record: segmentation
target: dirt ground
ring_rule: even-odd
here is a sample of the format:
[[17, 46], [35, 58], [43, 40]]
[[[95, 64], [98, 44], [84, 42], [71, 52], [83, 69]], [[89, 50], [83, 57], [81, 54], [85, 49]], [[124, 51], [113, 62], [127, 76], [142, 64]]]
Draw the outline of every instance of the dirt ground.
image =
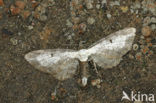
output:
[[[148, 0], [152, 2], [147, 2], [147, 0], [124, 0], [126, 1], [118, 0], [114, 1], [110, 0], [46, 0], [0, 0], [0, 103], [134, 103], [133, 101], [125, 100], [121, 101], [124, 90], [129, 96], [132, 90], [137, 94], [139, 92], [143, 94], [154, 94], [156, 100], [156, 29], [154, 25], [156, 26], [156, 0]], [[88, 47], [93, 43], [102, 38], [114, 32], [127, 27], [132, 27], [136, 28], [136, 36], [133, 44], [136, 44], [136, 48], [133, 47], [123, 58], [119, 65], [110, 69], [105, 69], [97, 67], [99, 74], [98, 76], [93, 69], [93, 64], [89, 62], [90, 76], [87, 87], [81, 87], [79, 84], [80, 77], [78, 72], [74, 77], [64, 81], [57, 81], [52, 75], [39, 71], [32, 66], [24, 59], [24, 55], [30, 51], [42, 49], [54, 49], [58, 48], [65, 49], [72, 49], [77, 50]], [[98, 78], [102, 81], [98, 85], [94, 86], [90, 83]], [[156, 103], [154, 102], [149, 102], [143, 101], [146, 103]], [[137, 4], [141, 6], [135, 6]], [[142, 103], [141, 101], [136, 103]]]

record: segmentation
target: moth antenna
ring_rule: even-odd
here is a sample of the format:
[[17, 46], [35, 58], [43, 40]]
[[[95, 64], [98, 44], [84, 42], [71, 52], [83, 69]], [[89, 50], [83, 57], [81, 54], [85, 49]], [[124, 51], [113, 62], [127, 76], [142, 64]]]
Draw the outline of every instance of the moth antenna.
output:
[[88, 77], [89, 77], [88, 72], [88, 62], [81, 62], [80, 60], [80, 67], [81, 71], [82, 85], [85, 87], [87, 85]]

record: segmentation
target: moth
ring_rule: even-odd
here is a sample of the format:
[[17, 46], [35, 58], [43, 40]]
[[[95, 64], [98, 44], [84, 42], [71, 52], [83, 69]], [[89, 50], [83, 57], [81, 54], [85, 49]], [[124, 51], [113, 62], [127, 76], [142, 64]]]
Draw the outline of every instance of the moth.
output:
[[120, 30], [116, 32], [111, 34], [95, 43], [88, 48], [86, 49], [82, 49], [77, 51], [68, 49], [52, 49], [38, 50], [30, 52], [25, 55], [25, 59], [32, 65], [37, 69], [44, 72], [52, 74], [55, 78], [61, 81], [65, 80], [74, 76], [79, 66], [81, 69], [81, 75], [82, 79], [81, 79], [83, 87], [87, 85], [88, 75], [86, 72], [88, 69], [88, 61], [92, 60], [95, 64], [104, 69], [113, 68], [113, 67], [118, 65], [122, 59], [123, 55], [125, 55], [131, 48], [134, 40], [136, 29], [131, 27], [130, 28], [126, 28], [122, 30]]

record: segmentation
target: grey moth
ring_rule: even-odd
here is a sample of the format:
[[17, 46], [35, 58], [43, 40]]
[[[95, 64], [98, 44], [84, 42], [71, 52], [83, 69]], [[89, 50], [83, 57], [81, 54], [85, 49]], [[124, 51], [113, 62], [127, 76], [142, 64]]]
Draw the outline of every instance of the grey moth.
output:
[[30, 52], [25, 55], [25, 59], [32, 65], [37, 69], [44, 72], [51, 74], [57, 79], [62, 81], [67, 79], [73, 77], [76, 72], [78, 68], [78, 67], [82, 68], [81, 75], [82, 73], [82, 85], [85, 86], [87, 85], [88, 75], [85, 71], [87, 71], [87, 65], [89, 60], [91, 60], [97, 65], [104, 69], [111, 68], [118, 65], [122, 59], [123, 54], [124, 55], [131, 49], [132, 45], [135, 35], [136, 29], [134, 28], [125, 28], [125, 29], [117, 31], [117, 32], [111, 34], [95, 43], [88, 48], [86, 49], [82, 49], [77, 51], [73, 50], [65, 49], [52, 49], [38, 50]]

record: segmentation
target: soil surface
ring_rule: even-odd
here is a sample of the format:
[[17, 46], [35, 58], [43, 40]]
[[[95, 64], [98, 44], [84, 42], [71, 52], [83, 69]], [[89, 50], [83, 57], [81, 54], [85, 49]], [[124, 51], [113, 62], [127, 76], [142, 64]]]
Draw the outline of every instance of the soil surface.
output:
[[[0, 103], [131, 103], [135, 101], [121, 100], [124, 91], [130, 96], [132, 91], [136, 94], [154, 94], [156, 99], [156, 0], [78, 0], [0, 0]], [[93, 63], [89, 63], [89, 71], [90, 75], [88, 83], [86, 87], [82, 87], [79, 83], [81, 79], [78, 72], [76, 73], [74, 77], [64, 81], [60, 81], [56, 79], [51, 75], [37, 70], [24, 59], [24, 55], [30, 51], [42, 49], [54, 49], [58, 48], [63, 49], [73, 49], [75, 50], [84, 49], [88, 47], [98, 40], [114, 32], [127, 27], [132, 27], [136, 28], [136, 36], [132, 48], [123, 58], [119, 65], [110, 69], [104, 69], [97, 66], [98, 74], [94, 71]], [[91, 84], [97, 80], [101, 81], [95, 85]], [[154, 102], [148, 102], [144, 100], [145, 103], [156, 103]]]

